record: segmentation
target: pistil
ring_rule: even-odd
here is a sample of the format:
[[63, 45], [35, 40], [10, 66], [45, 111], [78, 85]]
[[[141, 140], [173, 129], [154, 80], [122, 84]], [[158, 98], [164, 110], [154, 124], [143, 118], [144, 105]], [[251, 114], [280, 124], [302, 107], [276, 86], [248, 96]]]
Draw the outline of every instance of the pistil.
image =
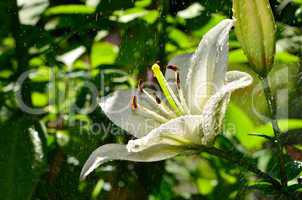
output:
[[162, 91], [171, 107], [176, 113], [179, 116], [183, 114], [184, 112], [181, 104], [179, 101], [163, 75], [158, 64], [154, 64], [152, 67], [152, 70], [162, 90]]

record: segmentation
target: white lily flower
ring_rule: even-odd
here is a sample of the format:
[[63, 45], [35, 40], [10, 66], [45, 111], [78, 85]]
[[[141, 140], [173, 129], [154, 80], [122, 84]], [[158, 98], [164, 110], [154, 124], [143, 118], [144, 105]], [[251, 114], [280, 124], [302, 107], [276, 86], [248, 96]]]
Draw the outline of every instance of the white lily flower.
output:
[[155, 64], [152, 67], [153, 72], [160, 86], [162, 94], [165, 98], [165, 102], [153, 93], [156, 93], [149, 89], [145, 89], [140, 85], [138, 90], [134, 96], [132, 91], [117, 91], [111, 96], [105, 97], [100, 104], [106, 115], [117, 125], [137, 138], [129, 141], [127, 145], [117, 144], [107, 144], [100, 147], [94, 151], [86, 162], [81, 173], [81, 179], [83, 179], [97, 167], [107, 161], [116, 160], [126, 160], [140, 162], [149, 162], [167, 159], [175, 156], [186, 151], [186, 147], [194, 145], [211, 145], [217, 135], [221, 132], [223, 124], [223, 120], [230, 97], [231, 92], [237, 89], [246, 87], [252, 83], [252, 77], [247, 73], [236, 71], [227, 71], [228, 36], [233, 24], [233, 20], [228, 19], [221, 22], [207, 33], [203, 38], [194, 54], [188, 54], [175, 57], [168, 65], [165, 76], [161, 73], [159, 65]]

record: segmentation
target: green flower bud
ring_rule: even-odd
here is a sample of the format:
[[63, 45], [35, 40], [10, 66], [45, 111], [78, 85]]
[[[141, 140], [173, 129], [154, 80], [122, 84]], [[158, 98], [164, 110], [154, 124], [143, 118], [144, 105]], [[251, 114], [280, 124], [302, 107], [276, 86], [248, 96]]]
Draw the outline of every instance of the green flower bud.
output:
[[234, 16], [236, 20], [235, 25], [235, 31], [238, 39], [244, 51], [247, 56], [250, 63], [253, 67], [256, 72], [261, 75], [266, 75], [272, 67], [274, 61], [276, 38], [275, 40], [276, 27], [272, 11], [268, 0], [233, 0], [233, 10]]

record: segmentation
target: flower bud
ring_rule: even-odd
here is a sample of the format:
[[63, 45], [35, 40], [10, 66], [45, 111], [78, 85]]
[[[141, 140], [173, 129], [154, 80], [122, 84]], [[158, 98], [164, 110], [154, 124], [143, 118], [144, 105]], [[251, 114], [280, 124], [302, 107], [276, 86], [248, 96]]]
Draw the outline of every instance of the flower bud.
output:
[[275, 49], [275, 37], [276, 27], [272, 11], [268, 0], [233, 0], [233, 10], [234, 16], [236, 20], [235, 25], [235, 31], [238, 39], [244, 51], [247, 56], [250, 63], [256, 72], [261, 75], [266, 75], [269, 71], [272, 66], [274, 61]]

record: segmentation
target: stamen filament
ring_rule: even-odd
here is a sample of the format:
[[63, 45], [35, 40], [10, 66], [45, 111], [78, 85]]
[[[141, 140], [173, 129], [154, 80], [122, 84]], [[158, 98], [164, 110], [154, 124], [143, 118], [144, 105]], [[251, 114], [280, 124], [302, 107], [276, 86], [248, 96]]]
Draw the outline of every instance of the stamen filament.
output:
[[137, 96], [133, 96], [132, 98], [131, 107], [132, 111], [137, 112], [139, 114], [143, 115], [143, 116], [152, 118], [161, 123], [165, 123], [169, 120], [164, 117], [153, 111], [139, 104], [138, 104], [137, 100]]
[[164, 102], [160, 100], [160, 98], [155, 95], [155, 97], [145, 90], [143, 90], [143, 92], [146, 96], [148, 100], [148, 102], [152, 104], [153, 106], [157, 108], [164, 114], [168, 117], [171, 118], [175, 118], [176, 116], [174, 112], [170, 110], [170, 109]]
[[161, 123], [165, 123], [169, 121], [168, 119], [163, 116], [162, 116], [155, 112], [141, 105], [140, 105], [138, 110], [141, 114], [147, 116], [145, 117], [150, 117], [156, 120]]
[[163, 102], [160, 99], [156, 94], [152, 95], [144, 89], [142, 80], [139, 80], [138, 87], [139, 92], [145, 94], [146, 99], [153, 107], [158, 108], [160, 112], [166, 116], [171, 119], [177, 117], [173, 111]]
[[175, 73], [176, 79], [175, 77], [176, 81], [176, 85], [177, 89], [181, 104], [183, 107], [184, 111], [188, 114], [190, 114], [190, 111], [185, 99], [183, 92], [180, 86], [180, 80], [179, 73], [177, 70]]
[[163, 74], [162, 73], [158, 64], [154, 64], [152, 67], [152, 70], [163, 92], [163, 93], [167, 99], [168, 102], [177, 115], [182, 115], [183, 111], [182, 107], [180, 103], [175, 95], [173, 91], [168, 84]]

